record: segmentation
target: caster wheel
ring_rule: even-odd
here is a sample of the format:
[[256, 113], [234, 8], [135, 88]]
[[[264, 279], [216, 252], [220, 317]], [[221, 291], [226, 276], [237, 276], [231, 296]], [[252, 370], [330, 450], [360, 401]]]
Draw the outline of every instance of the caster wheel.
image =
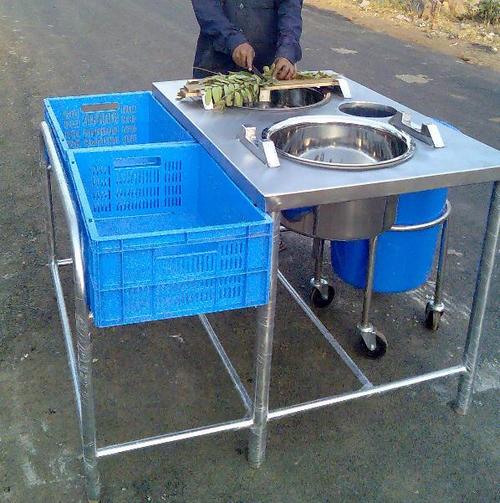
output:
[[437, 331], [440, 325], [440, 321], [444, 311], [438, 311], [432, 308], [431, 304], [427, 304], [425, 314], [425, 327], [433, 331]]
[[324, 308], [330, 305], [334, 299], [335, 295], [335, 291], [332, 286], [328, 285], [328, 294], [326, 300], [322, 295], [319, 289], [315, 288], [311, 291], [311, 297], [310, 295], [311, 302], [315, 307], [320, 308]]
[[386, 339], [384, 335], [379, 332], [375, 332], [376, 344], [374, 349], [368, 347], [366, 343], [362, 337], [360, 343], [360, 348], [363, 355], [369, 358], [373, 359], [377, 359], [382, 357], [386, 354], [388, 344]]

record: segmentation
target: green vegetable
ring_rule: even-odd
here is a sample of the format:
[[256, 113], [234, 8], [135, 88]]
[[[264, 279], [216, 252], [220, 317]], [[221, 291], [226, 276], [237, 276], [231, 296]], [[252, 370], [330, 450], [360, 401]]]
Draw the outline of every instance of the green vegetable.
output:
[[[219, 74], [213, 75], [201, 80], [200, 83], [205, 91], [204, 98], [204, 103], [206, 107], [212, 105], [216, 110], [224, 110], [226, 107], [250, 105], [258, 101], [262, 87], [272, 87], [276, 82], [273, 76], [275, 69], [275, 64], [270, 67], [266, 65], [263, 69], [263, 78], [247, 71], [235, 72], [231, 72], [227, 74]], [[297, 79], [328, 78], [332, 76], [324, 72], [318, 71], [316, 72], [299, 72], [296, 77]]]
[[205, 106], [209, 106], [208, 107], [212, 104], [212, 92], [211, 88], [206, 88], [205, 91], [204, 100]]
[[242, 107], [243, 105], [243, 99], [241, 94], [239, 91], [235, 91], [234, 100], [234, 105], [237, 107]]

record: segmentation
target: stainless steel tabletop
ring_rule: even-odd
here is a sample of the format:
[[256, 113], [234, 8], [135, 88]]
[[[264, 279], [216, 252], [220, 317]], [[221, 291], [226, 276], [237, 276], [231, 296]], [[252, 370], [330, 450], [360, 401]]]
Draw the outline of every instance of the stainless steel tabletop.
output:
[[[438, 124], [446, 147], [436, 149], [416, 140], [417, 149], [413, 158], [399, 165], [387, 168], [362, 171], [343, 171], [308, 166], [282, 158], [280, 168], [268, 168], [237, 139], [242, 124], [256, 126], [259, 136], [262, 130], [279, 121], [296, 115], [331, 114], [346, 116], [338, 111], [338, 106], [348, 100], [336, 96], [328, 104], [306, 111], [260, 111], [241, 109], [229, 109], [222, 113], [204, 110], [198, 102], [176, 100], [177, 91], [184, 85], [185, 80], [153, 83], [153, 92], [157, 98], [172, 114], [209, 152], [221, 165], [238, 186], [258, 205], [266, 210], [285, 209], [326, 203], [339, 202], [446, 187], [500, 180], [500, 151], [479, 142], [450, 127]], [[433, 121], [428, 118], [349, 79], [353, 100], [368, 101], [391, 105], [398, 110], [412, 112], [412, 120], [417, 123]]]

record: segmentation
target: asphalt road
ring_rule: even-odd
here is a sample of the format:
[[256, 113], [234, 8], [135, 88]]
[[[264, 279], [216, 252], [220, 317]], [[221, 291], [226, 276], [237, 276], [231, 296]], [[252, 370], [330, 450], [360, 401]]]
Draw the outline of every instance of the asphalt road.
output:
[[[5, 0], [0, 3], [0, 419], [0, 502], [83, 502], [78, 433], [58, 317], [45, 260], [44, 211], [37, 156], [37, 126], [42, 118], [42, 97], [49, 96], [149, 89], [152, 81], [189, 77], [197, 29], [188, 1], [118, 0], [75, 2], [67, 0]], [[234, 433], [139, 452], [103, 461], [104, 502], [331, 502], [336, 501], [411, 502], [490, 502], [498, 498], [499, 281], [495, 276], [473, 409], [465, 418], [454, 415], [447, 403], [454, 398], [456, 379], [452, 379], [338, 407], [271, 425], [267, 464], [259, 471], [250, 470], [245, 461], [246, 433]], [[231, 386], [195, 319], [103, 331], [96, 339], [96, 385], [100, 445], [237, 417], [242, 413]], [[333, 68], [424, 113], [444, 119], [482, 141], [500, 148], [500, 99], [498, 74], [368, 31], [334, 15], [306, 9], [303, 68]], [[408, 295], [375, 297], [374, 322], [387, 333], [391, 349], [384, 359], [375, 363], [355, 357], [377, 383], [460, 362], [490, 186], [482, 185], [452, 190], [451, 199], [454, 207], [450, 243], [450, 270], [446, 292], [447, 314], [437, 335], [422, 328], [422, 313], [431, 283]], [[356, 383], [281, 290], [275, 340], [272, 406], [351, 389]], [[212, 317], [242, 377], [251, 380], [253, 312], [236, 312]], [[354, 325], [360, 312], [361, 293], [337, 282], [338, 298], [334, 306], [319, 315], [355, 355]], [[303, 293], [311, 272], [308, 242], [287, 234], [288, 250], [281, 255], [282, 267]], [[70, 291], [70, 276], [64, 278]]]

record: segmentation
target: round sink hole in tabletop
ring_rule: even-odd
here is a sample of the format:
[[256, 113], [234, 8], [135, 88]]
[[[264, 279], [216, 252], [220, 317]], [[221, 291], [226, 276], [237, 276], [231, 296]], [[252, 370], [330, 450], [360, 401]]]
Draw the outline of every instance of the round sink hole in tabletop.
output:
[[339, 106], [340, 111], [346, 114], [354, 116], [370, 118], [385, 118], [394, 116], [397, 112], [397, 110], [390, 106], [377, 103], [356, 101], [353, 101], [344, 103]]

